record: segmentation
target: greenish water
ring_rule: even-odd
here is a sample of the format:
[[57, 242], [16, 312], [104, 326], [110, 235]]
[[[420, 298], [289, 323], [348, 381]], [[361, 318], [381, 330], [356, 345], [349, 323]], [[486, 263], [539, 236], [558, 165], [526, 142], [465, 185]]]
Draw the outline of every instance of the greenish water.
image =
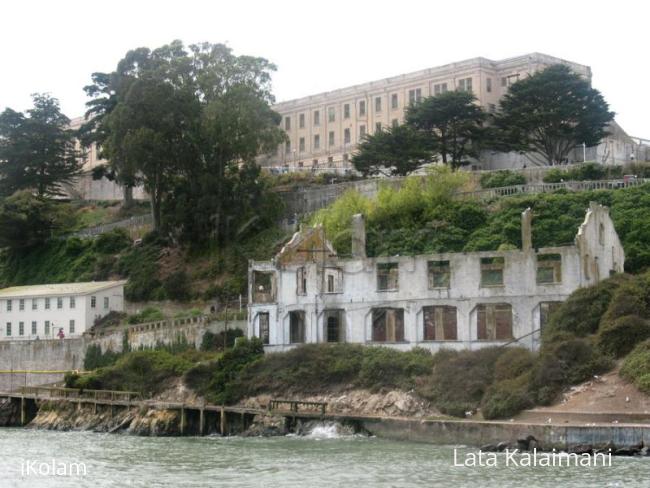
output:
[[[650, 486], [650, 459], [632, 458], [612, 458], [612, 467], [505, 467], [505, 456], [499, 454], [501, 463], [498, 467], [454, 467], [454, 446], [436, 446], [351, 436], [331, 438], [297, 437], [267, 438], [147, 438], [123, 435], [76, 432], [56, 432], [21, 429], [0, 429], [0, 487], [58, 488], [62, 487], [365, 487], [521, 487]], [[30, 471], [25, 462], [52, 463], [53, 458], [57, 469], [72, 462], [85, 463], [86, 475], [68, 475], [21, 473], [21, 469]], [[473, 449], [459, 448], [457, 459], [466, 459], [466, 455], [476, 453]]]

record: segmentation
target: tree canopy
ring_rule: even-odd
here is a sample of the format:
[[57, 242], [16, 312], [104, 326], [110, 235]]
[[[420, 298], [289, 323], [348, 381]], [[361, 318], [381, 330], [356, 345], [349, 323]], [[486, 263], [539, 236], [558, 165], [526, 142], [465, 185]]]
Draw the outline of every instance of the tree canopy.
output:
[[86, 93], [93, 98], [88, 104], [88, 122], [84, 127], [86, 143], [95, 142], [101, 147], [102, 155], [108, 159], [117, 182], [133, 186], [141, 181], [150, 197], [155, 228], [168, 230], [191, 242], [201, 237], [223, 238], [237, 233], [242, 224], [265, 220], [269, 212], [277, 210], [277, 204], [269, 208], [264, 198], [258, 198], [265, 184], [251, 165], [258, 154], [274, 150], [286, 137], [278, 126], [281, 117], [269, 107], [274, 100], [270, 88], [270, 73], [276, 68], [264, 58], [237, 56], [225, 45], [204, 43], [185, 47], [179, 40], [154, 50], [140, 48], [128, 52], [112, 73], [95, 73]]
[[563, 65], [553, 65], [513, 84], [500, 102], [500, 110], [495, 119], [496, 127], [501, 135], [499, 143], [505, 143], [505, 149], [541, 154], [547, 164], [559, 163], [565, 160], [572, 149], [579, 145], [595, 146], [605, 137], [607, 124], [613, 120], [614, 113], [609, 111], [608, 105], [599, 91], [591, 87], [590, 82]]
[[360, 172], [365, 176], [370, 175], [382, 174], [386, 176], [391, 176], [395, 175], [404, 176], [415, 170], [423, 164], [434, 160], [434, 153], [427, 139], [418, 131], [407, 125], [398, 125], [365, 137], [360, 144], [357, 152], [352, 159], [352, 163], [356, 170]]
[[62, 184], [71, 183], [81, 170], [82, 162], [75, 146], [75, 133], [69, 127], [70, 120], [61, 113], [58, 100], [46, 94], [32, 94], [33, 107], [24, 113], [15, 111], [9, 108], [0, 114], [0, 194], [7, 196], [19, 190], [28, 189], [34, 191], [40, 196], [62, 195]]

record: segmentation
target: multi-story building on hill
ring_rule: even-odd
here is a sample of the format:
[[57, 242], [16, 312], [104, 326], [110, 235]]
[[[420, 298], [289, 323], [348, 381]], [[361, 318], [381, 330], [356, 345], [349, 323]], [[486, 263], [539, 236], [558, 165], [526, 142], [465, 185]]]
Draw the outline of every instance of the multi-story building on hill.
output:
[[513, 342], [534, 349], [538, 347], [540, 334], [552, 310], [578, 288], [593, 285], [613, 274], [624, 271], [624, 251], [606, 207], [592, 203], [579, 227], [573, 244], [535, 249], [532, 244], [531, 215], [530, 208], [522, 214], [522, 249], [512, 250], [429, 254], [431, 255], [365, 257], [365, 227], [360, 215], [354, 217], [352, 228], [352, 257], [340, 257], [324, 235], [322, 227], [309, 228], [297, 233], [272, 261], [250, 262], [248, 335], [262, 338], [266, 351], [281, 351], [302, 343], [329, 343], [344, 342], [388, 346], [404, 350], [417, 346], [435, 351], [441, 348], [471, 349]]

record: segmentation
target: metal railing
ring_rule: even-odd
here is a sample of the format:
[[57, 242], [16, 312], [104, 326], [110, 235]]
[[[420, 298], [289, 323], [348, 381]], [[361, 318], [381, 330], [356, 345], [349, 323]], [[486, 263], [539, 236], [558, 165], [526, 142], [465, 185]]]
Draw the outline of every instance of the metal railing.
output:
[[82, 229], [71, 234], [74, 237], [93, 237], [106, 232], [119, 228], [132, 229], [152, 225], [153, 220], [151, 214], [142, 214], [144, 215], [134, 216], [123, 220]]
[[142, 400], [142, 395], [137, 392], [127, 391], [105, 390], [80, 389], [59, 387], [25, 386], [18, 389], [21, 394], [33, 396], [38, 399], [84, 399], [98, 401], [124, 401], [129, 402]]
[[326, 402], [295, 401], [293, 400], [273, 399], [269, 402], [268, 408], [272, 411], [274, 410], [278, 411], [283, 409], [279, 408], [282, 406], [289, 406], [288, 410], [291, 412], [298, 413], [301, 407], [305, 407], [309, 409], [315, 409], [319, 411], [323, 416], [326, 412], [327, 404]]

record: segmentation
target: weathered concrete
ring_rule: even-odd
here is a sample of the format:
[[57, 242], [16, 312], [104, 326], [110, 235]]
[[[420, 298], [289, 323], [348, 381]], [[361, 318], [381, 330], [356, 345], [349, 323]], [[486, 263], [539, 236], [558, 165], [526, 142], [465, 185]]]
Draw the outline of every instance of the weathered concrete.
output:
[[523, 439], [531, 435], [538, 441], [540, 448], [549, 450], [554, 448], [558, 450], [566, 450], [570, 447], [579, 444], [604, 445], [611, 441], [617, 447], [629, 447], [650, 442], [650, 425], [605, 425], [591, 426], [574, 424], [570, 425], [562, 425], [530, 424], [510, 422], [488, 422], [455, 420], [416, 420], [392, 418], [362, 419], [360, 424], [372, 434], [383, 438], [440, 444], [479, 446], [504, 442], [516, 445], [518, 439]]
[[[491, 251], [366, 258], [338, 258], [318, 227], [306, 230], [295, 235], [273, 261], [251, 262], [249, 268], [249, 311], [248, 336], [263, 337], [268, 351], [284, 350], [302, 342], [346, 342], [388, 345], [403, 351], [416, 346], [436, 350], [440, 348], [469, 349], [504, 344], [513, 338], [522, 338], [518, 343], [534, 350], [538, 345], [539, 334], [545, 315], [544, 309], [564, 300], [576, 289], [594, 284], [614, 273], [623, 272], [624, 252], [606, 207], [591, 204], [577, 233], [574, 245], [532, 249], [527, 242], [524, 250]], [[403, 333], [376, 339], [373, 333], [375, 310], [382, 314], [386, 308], [397, 311], [398, 318], [391, 316], [381, 328], [390, 329], [394, 319], [395, 329], [403, 328]], [[429, 264], [446, 263], [447, 283], [435, 283]], [[261, 293], [254, 279], [258, 272], [266, 275], [272, 285], [268, 293]], [[443, 319], [456, 331], [444, 337], [425, 331], [438, 327]], [[484, 276], [493, 276], [491, 269], [502, 268], [500, 282], [484, 282]], [[379, 275], [385, 265], [395, 266], [388, 277]], [[523, 213], [524, 227], [528, 227], [529, 214]], [[445, 319], [434, 316], [444, 309]], [[541, 269], [545, 279], [537, 279]], [[332, 327], [340, 329], [332, 334]]]

